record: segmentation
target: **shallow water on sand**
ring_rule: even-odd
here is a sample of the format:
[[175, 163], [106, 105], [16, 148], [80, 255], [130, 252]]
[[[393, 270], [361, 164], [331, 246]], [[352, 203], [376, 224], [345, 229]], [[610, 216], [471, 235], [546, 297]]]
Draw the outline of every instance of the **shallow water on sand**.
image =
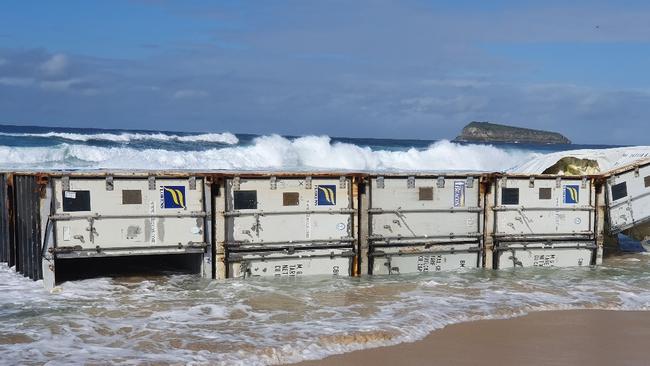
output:
[[22, 278], [4, 265], [0, 265], [0, 360], [7, 364], [67, 364], [71, 363], [162, 364], [276, 364], [323, 357], [352, 350], [416, 340], [446, 325], [476, 319], [513, 317], [537, 310], [584, 309], [650, 310], [650, 256], [639, 253], [608, 258], [603, 267], [560, 269], [477, 270], [392, 277], [264, 279], [212, 281], [186, 275], [146, 277], [102, 278], [64, 283], [59, 291], [51, 294], [43, 289], [41, 283]]

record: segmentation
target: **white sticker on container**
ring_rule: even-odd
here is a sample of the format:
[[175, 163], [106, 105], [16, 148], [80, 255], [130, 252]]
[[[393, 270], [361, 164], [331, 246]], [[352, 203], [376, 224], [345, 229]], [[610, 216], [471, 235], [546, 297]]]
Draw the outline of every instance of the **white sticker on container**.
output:
[[199, 227], [192, 227], [190, 230], [192, 234], [199, 234], [201, 230]]
[[63, 226], [63, 240], [65, 241], [69, 241], [71, 238], [70, 231], [70, 227], [68, 226]]
[[74, 191], [65, 191], [64, 193], [64, 197], [70, 199], [76, 199], [76, 192]]

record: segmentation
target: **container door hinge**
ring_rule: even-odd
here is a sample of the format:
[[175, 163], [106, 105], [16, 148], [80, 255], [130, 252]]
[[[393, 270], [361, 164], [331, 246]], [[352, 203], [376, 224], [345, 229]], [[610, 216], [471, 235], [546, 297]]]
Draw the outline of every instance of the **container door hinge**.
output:
[[581, 188], [586, 189], [587, 187], [587, 185], [588, 179], [585, 177], [582, 178]]
[[114, 189], [114, 180], [113, 176], [106, 176], [106, 190], [109, 191], [113, 191]]
[[384, 189], [385, 185], [384, 181], [384, 177], [382, 176], [378, 176], [376, 179], [376, 187], [379, 189]]
[[347, 187], [347, 178], [345, 176], [341, 176], [339, 179], [339, 188], [344, 189]]
[[277, 188], [277, 177], [273, 176], [271, 176], [270, 179], [270, 189], [272, 190], [276, 190]]
[[415, 177], [413, 176], [409, 176], [407, 179], [407, 187], [408, 189], [412, 189], [415, 188]]
[[634, 171], [634, 177], [639, 177], [639, 166], [635, 166]]
[[156, 188], [156, 184], [155, 177], [153, 176], [149, 176], [148, 179], [148, 189], [151, 190], [155, 190]]
[[241, 181], [239, 176], [235, 176], [232, 180], [232, 186], [233, 190], [239, 190], [240, 188]]
[[196, 190], [196, 177], [194, 176], [190, 176], [188, 180], [189, 189], [192, 190]]
[[474, 182], [474, 177], [470, 177], [472, 176], [468, 177], [467, 178], [466, 183], [466, 187], [469, 188], [473, 188]]
[[312, 187], [312, 178], [311, 176], [307, 176], [305, 179], [305, 189], [311, 189]]
[[558, 177], [556, 179], [556, 188], [560, 188], [561, 186], [561, 179], [562, 178]]
[[436, 184], [437, 188], [444, 188], [445, 184], [445, 178], [443, 177], [439, 177], [437, 178], [437, 182]]
[[529, 180], [529, 188], [534, 188], [535, 186], [535, 179], [534, 177], [530, 177]]

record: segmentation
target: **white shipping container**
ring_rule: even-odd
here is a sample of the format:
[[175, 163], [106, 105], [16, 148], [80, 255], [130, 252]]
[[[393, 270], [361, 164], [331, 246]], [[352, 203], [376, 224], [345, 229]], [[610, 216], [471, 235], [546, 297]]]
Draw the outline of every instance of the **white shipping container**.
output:
[[369, 230], [369, 246], [371, 274], [392, 274], [435, 271], [480, 266], [480, 249], [483, 226], [483, 211], [481, 203], [478, 177], [423, 177], [391, 176], [389, 177], [374, 177], [370, 179]]
[[493, 209], [495, 213], [495, 231], [494, 235], [498, 240], [531, 239], [592, 238], [594, 235], [595, 205], [595, 195], [590, 179], [570, 179], [556, 178], [550, 179], [511, 177], [505, 177], [496, 181], [496, 203]]
[[151, 182], [146, 178], [118, 178], [107, 180], [103, 178], [55, 178], [54, 183], [54, 214], [51, 218], [54, 223], [55, 247], [59, 257], [72, 256], [127, 255], [184, 252], [201, 252], [206, 245], [204, 225], [206, 214], [202, 179], [198, 179], [190, 186], [188, 178], [157, 178]]
[[337, 246], [342, 244], [351, 245], [354, 240], [354, 216], [355, 212], [351, 192], [351, 180], [347, 178], [278, 178], [229, 179], [227, 183], [225, 223], [216, 222], [217, 228], [226, 226], [226, 246], [230, 248], [249, 248], [307, 247], [332, 245]]
[[610, 229], [614, 234], [637, 225], [650, 221], [650, 164], [643, 166], [631, 166], [628, 170], [611, 176], [607, 181], [607, 199], [610, 223]]

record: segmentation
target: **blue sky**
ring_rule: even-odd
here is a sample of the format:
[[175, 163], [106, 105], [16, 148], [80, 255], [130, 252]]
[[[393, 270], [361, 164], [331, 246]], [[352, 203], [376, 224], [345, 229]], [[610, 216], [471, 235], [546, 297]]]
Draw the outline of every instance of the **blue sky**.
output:
[[639, 1], [600, 2], [596, 1], [458, 1], [392, 0], [326, 1], [212, 1], [118, 0], [114, 1], [5, 1], [0, 12], [0, 123], [61, 126], [208, 131], [229, 131], [237, 133], [326, 134], [336, 136], [411, 138], [452, 138], [470, 120], [490, 121], [559, 131], [579, 143], [649, 144], [642, 131], [648, 131], [650, 97], [650, 3]]

